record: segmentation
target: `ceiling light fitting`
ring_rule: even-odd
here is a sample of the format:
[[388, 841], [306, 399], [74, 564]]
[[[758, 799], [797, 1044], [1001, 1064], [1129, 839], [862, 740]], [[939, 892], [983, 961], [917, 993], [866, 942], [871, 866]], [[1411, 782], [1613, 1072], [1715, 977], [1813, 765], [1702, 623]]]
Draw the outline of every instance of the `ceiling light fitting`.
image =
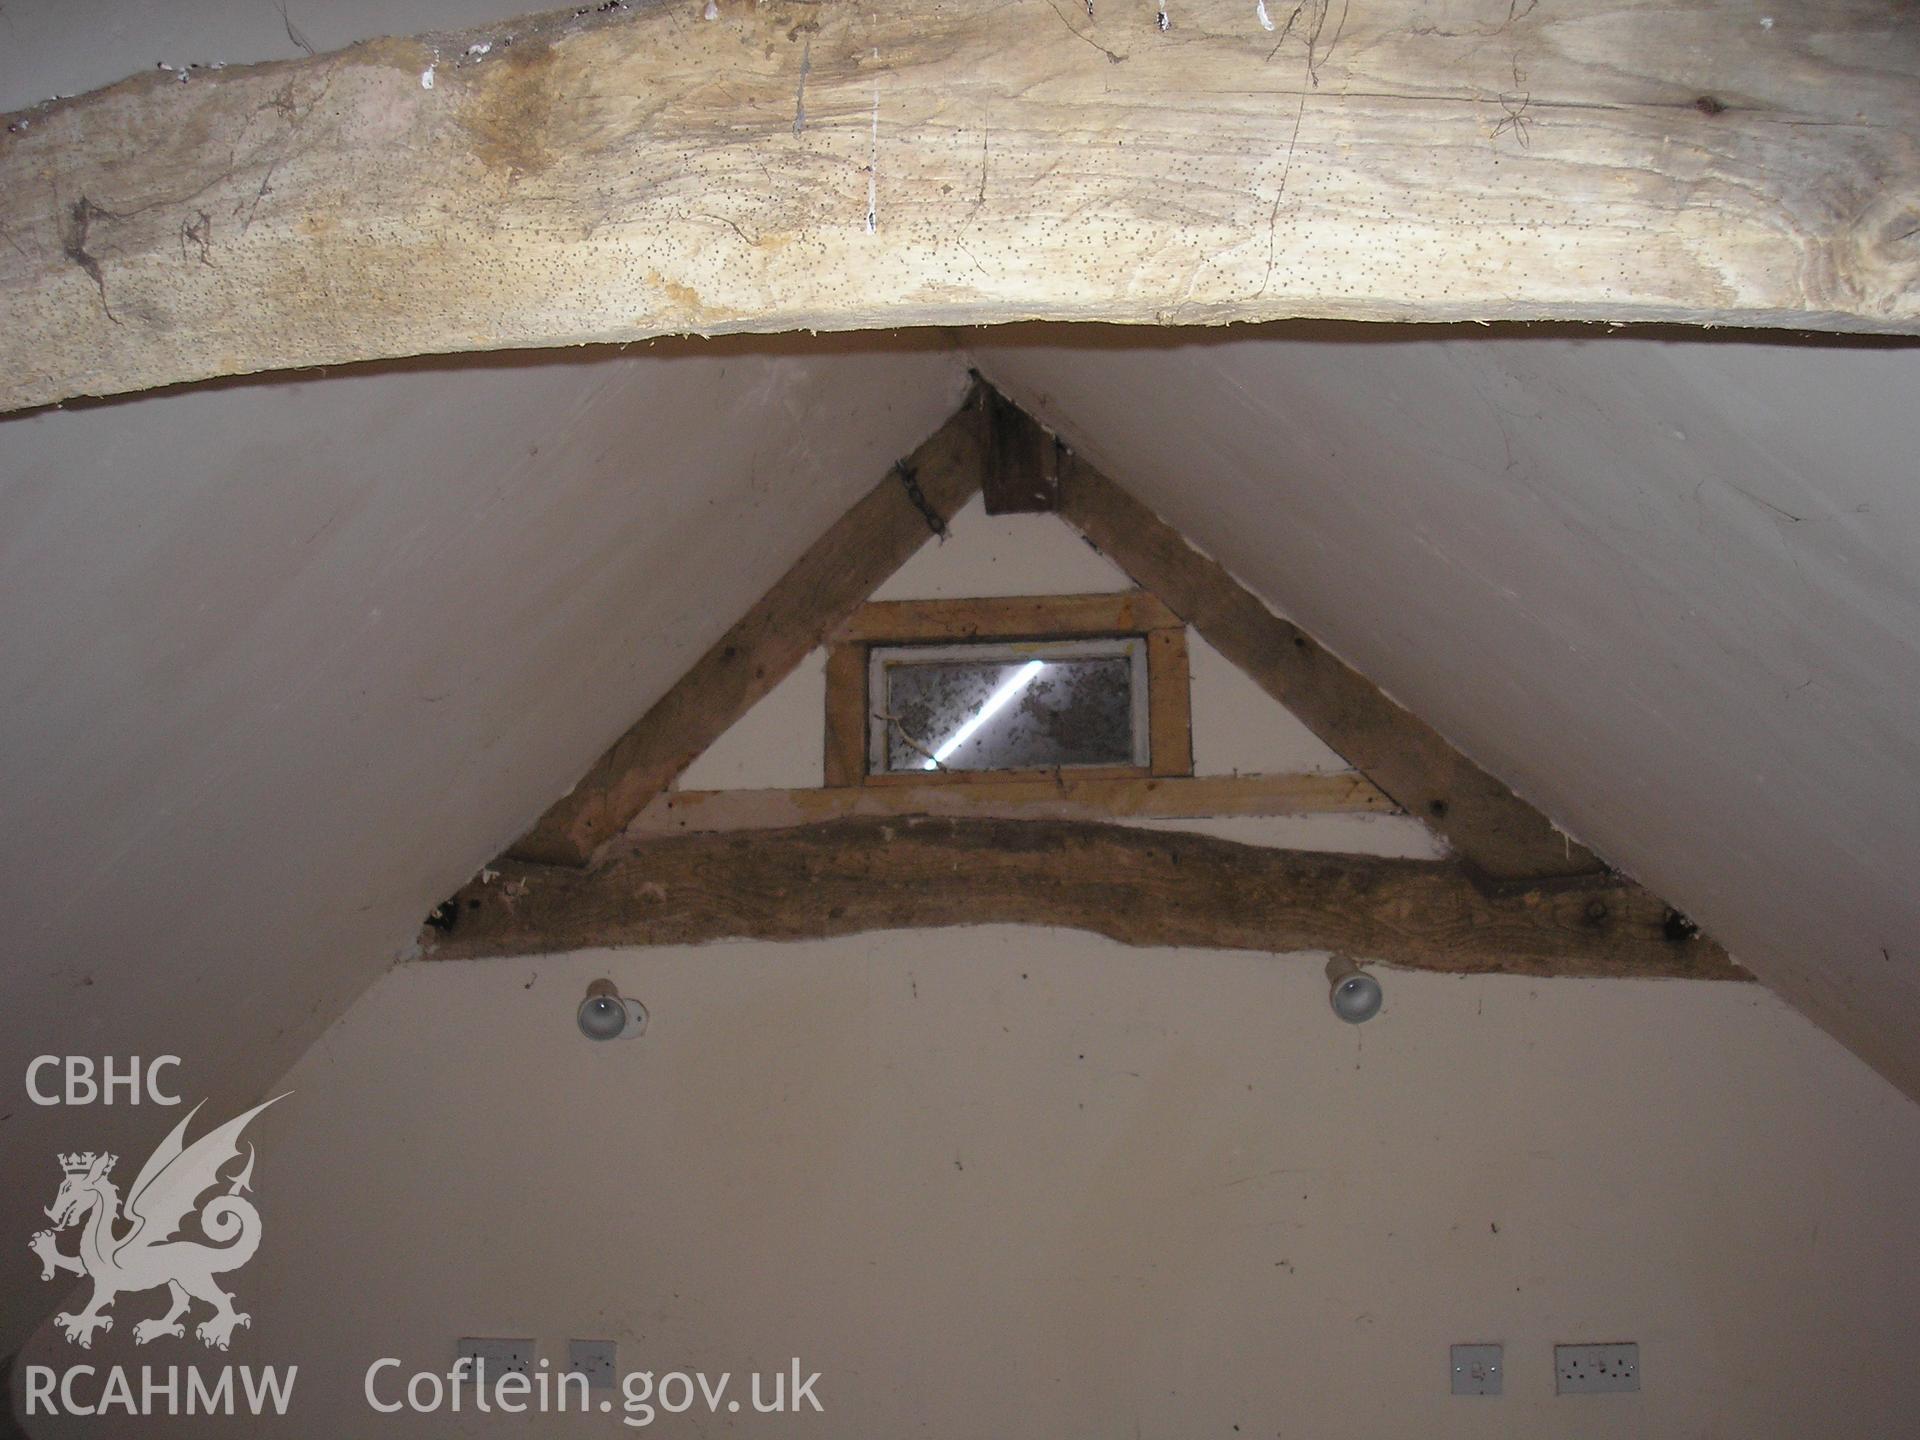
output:
[[612, 980], [600, 979], [591, 983], [577, 1013], [579, 1030], [590, 1040], [636, 1039], [646, 1030], [649, 1012], [638, 1000], [621, 996]]
[[1370, 1019], [1379, 1012], [1383, 1001], [1382, 987], [1374, 977], [1361, 969], [1348, 957], [1336, 954], [1328, 962], [1326, 972], [1330, 985], [1330, 1004], [1335, 1014], [1347, 1023], [1360, 1024]]

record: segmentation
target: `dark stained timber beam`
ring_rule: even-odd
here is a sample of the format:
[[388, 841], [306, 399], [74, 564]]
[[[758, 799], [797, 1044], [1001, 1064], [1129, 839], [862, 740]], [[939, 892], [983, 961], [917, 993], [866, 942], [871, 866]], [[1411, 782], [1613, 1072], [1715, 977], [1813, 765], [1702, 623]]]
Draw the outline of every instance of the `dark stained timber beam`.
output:
[[779, 683], [977, 492], [983, 460], [985, 391], [977, 387], [963, 407], [816, 541], [771, 590], [608, 750], [580, 782], [554, 805], [510, 850], [517, 857], [553, 864], [583, 865], [728, 728]]
[[0, 411], [233, 374], [456, 351], [627, 341], [664, 334], [976, 324], [1031, 318], [1178, 325], [1299, 317], [1416, 320], [1560, 319], [1920, 333], [1920, 30], [1899, 0], [1800, 0], [1765, 17], [1744, 0], [1373, 0], [1254, 5], [1247, 0], [1182, 0], [1159, 27], [1152, 6], [1024, 0], [715, 0], [629, 0], [278, 63], [144, 74], [98, 92], [6, 116], [0, 128]]
[[1273, 951], [1330, 950], [1398, 966], [1463, 973], [1747, 979], [1723, 952], [1640, 888], [1606, 875], [1522, 888], [1481, 886], [1459, 864], [1264, 849], [1201, 835], [1062, 821], [856, 818], [748, 835], [698, 834], [616, 842], [592, 871], [504, 861], [497, 875], [470, 885], [451, 901], [452, 929], [423, 937], [432, 957], [445, 959], [556, 952], [611, 946], [693, 944], [730, 938], [798, 941], [888, 929], [1010, 923], [1085, 929], [1127, 944]]
[[988, 431], [988, 460], [983, 480], [984, 507], [988, 515], [1050, 513], [1058, 507], [1058, 449], [1055, 439], [1024, 412], [996, 392], [989, 392], [987, 403]]
[[1278, 616], [1219, 565], [1082, 458], [1069, 453], [1061, 461], [1060, 515], [1398, 804], [1443, 834], [1464, 862], [1492, 881], [1524, 881], [1594, 874], [1604, 869], [1598, 859], [1556, 830], [1541, 814], [1295, 625]]

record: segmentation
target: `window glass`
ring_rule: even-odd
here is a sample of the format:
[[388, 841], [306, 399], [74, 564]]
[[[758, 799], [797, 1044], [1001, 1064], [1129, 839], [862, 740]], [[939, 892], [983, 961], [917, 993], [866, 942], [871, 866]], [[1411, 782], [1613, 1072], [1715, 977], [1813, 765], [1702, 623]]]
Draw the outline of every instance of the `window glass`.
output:
[[1146, 763], [1144, 724], [1144, 645], [1137, 639], [1023, 646], [994, 645], [892, 648], [875, 651], [870, 694], [874, 709], [871, 751], [875, 769], [891, 772], [1025, 770], [1064, 767], [1129, 767]]

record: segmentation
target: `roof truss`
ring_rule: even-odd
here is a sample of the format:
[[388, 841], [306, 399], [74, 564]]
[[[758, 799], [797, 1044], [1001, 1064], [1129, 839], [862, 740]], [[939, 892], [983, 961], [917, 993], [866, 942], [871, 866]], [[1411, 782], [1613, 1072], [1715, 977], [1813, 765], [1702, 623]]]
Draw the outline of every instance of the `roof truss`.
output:
[[[499, 861], [443, 908], [433, 951], [444, 958], [740, 937], [812, 938], [878, 928], [1005, 921], [1078, 926], [1133, 943], [1275, 949], [1337, 949], [1392, 963], [1458, 971], [1745, 978], [1720, 949], [1654, 896], [1615, 874], [1379, 690], [1257, 599], [1145, 508], [982, 384], [951, 419], [853, 508]], [[1194, 627], [1361, 773], [1360, 777], [1141, 777], [1129, 780], [861, 786], [843, 774], [820, 790], [680, 795], [667, 789], [680, 772], [824, 641], [843, 665], [860, 661], [860, 635], [909, 629], [927, 606], [861, 604], [995, 473], [990, 484], [1030, 511], [1044, 498], [1147, 589], [1130, 595], [1067, 601]], [[1380, 810], [1396, 803], [1441, 832], [1455, 853], [1444, 862], [1279, 851], [1099, 822], [1116, 816]], [[980, 602], [980, 625], [1021, 630], [1027, 600]]]

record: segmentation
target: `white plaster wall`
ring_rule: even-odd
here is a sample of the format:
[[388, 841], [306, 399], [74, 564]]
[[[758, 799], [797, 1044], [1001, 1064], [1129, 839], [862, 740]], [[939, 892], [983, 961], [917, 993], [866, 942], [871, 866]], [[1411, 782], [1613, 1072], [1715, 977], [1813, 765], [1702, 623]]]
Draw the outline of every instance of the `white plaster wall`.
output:
[[[256, 1181], [268, 1242], [235, 1286], [255, 1318], [230, 1359], [300, 1365], [296, 1423], [256, 1432], [312, 1436], [623, 1434], [614, 1419], [411, 1421], [370, 1417], [360, 1394], [364, 1367], [384, 1354], [443, 1371], [461, 1334], [532, 1336], [554, 1357], [571, 1337], [616, 1339], [624, 1366], [745, 1371], [800, 1358], [823, 1374], [824, 1417], [657, 1426], [656, 1433], [861, 1437], [1264, 1436], [1391, 1440], [1407, 1437], [1893, 1437], [1915, 1434], [1910, 1345], [1919, 1328], [1920, 1110], [1757, 986], [1387, 975], [1384, 1014], [1357, 1030], [1330, 1016], [1316, 957], [1136, 950], [1074, 933], [997, 928], [397, 968], [291, 1071], [292, 1097], [259, 1121]], [[1549, 1360], [1555, 1341], [1640, 1342], [1645, 1386], [1639, 1395], [1555, 1398]], [[572, 1025], [586, 981], [604, 973], [653, 1007], [642, 1041], [593, 1046]], [[1484, 1339], [1507, 1344], [1507, 1395], [1494, 1401], [1447, 1395], [1447, 1344]], [[177, 1359], [124, 1344], [135, 1298], [94, 1363]], [[26, 1358], [71, 1360], [42, 1335]], [[137, 1433], [223, 1434], [205, 1422]], [[38, 1435], [101, 1434], [55, 1423]]]
[[[1190, 628], [1188, 634], [1194, 771], [1200, 775], [1344, 772], [1352, 768], [1242, 671]], [[1415, 858], [1440, 858], [1448, 852], [1444, 841], [1416, 818], [1398, 815], [1313, 815], [1295, 816], [1138, 820], [1139, 827], [1193, 831], [1250, 844]]]
[[822, 648], [811, 652], [794, 671], [749, 710], [682, 773], [672, 788], [691, 790], [778, 788], [817, 788], [824, 783], [824, 712], [826, 697], [826, 651]]
[[1195, 774], [1206, 775], [1277, 773], [1336, 773], [1352, 768], [1197, 632], [1189, 629], [1188, 644], [1192, 702], [1191, 724]]

